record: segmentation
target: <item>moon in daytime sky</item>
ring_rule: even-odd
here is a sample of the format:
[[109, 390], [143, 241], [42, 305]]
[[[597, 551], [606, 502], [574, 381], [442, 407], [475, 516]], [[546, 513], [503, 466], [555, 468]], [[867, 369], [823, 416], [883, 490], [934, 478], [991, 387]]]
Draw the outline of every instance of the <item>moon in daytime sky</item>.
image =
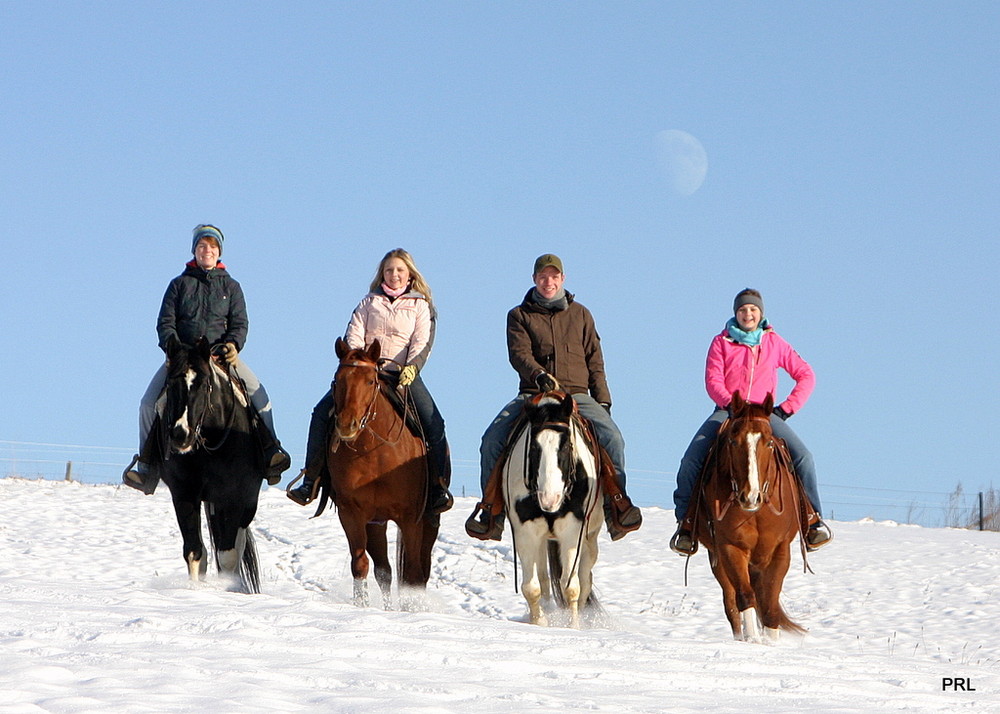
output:
[[708, 166], [706, 150], [694, 136], [681, 130], [672, 129], [661, 131], [655, 135], [657, 159], [672, 189], [681, 194], [687, 196], [698, 190], [706, 177]]

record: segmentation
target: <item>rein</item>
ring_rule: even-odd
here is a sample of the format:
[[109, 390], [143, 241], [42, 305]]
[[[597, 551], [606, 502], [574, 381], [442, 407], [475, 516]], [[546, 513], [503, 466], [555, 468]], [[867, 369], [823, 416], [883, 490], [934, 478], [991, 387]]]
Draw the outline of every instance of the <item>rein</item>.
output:
[[[525, 489], [532, 495], [537, 495], [537, 487], [533, 489], [529, 483], [529, 455], [531, 438], [539, 432], [547, 429], [567, 433], [575, 455], [578, 447], [575, 429], [572, 416], [569, 422], [564, 422], [551, 420], [535, 425], [526, 426], [525, 430], [527, 434], [522, 467], [522, 479]], [[588, 499], [590, 503], [585, 510], [577, 538], [577, 545], [575, 558], [570, 568], [566, 573], [572, 573], [577, 570], [579, 564], [584, 536], [597, 503], [597, 491], [600, 485], [599, 475], [600, 471], [599, 457], [591, 451], [594, 458], [594, 488], [589, 489]], [[511, 533], [514, 557], [514, 592], [519, 592], [518, 580], [517, 553], [514, 528]], [[570, 490], [576, 479], [575, 478], [568, 483], [564, 484], [563, 490], [564, 498], [568, 497]], [[586, 432], [580, 427], [581, 434]], [[509, 487], [504, 491], [509, 493]]]
[[[383, 436], [368, 426], [378, 417], [377, 404], [378, 397], [382, 387], [379, 365], [367, 361], [354, 360], [340, 363], [340, 367], [370, 368], [376, 371], [376, 378], [371, 398], [359, 423], [359, 433], [366, 431], [384, 445], [394, 445], [398, 443], [406, 427], [405, 418], [401, 417], [399, 421], [399, 428], [395, 436]], [[409, 390], [405, 388], [403, 397], [404, 403], [404, 411], [409, 408], [408, 404], [412, 403], [409, 394]], [[355, 452], [360, 452], [351, 443], [339, 442], [343, 445]]]

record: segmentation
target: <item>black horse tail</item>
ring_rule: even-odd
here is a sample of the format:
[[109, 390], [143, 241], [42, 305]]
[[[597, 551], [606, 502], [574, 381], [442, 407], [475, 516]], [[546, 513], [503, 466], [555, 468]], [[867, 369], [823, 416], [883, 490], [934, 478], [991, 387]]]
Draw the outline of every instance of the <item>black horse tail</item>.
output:
[[[260, 594], [261, 580], [259, 562], [254, 536], [249, 526], [238, 529], [237, 534], [236, 546], [237, 550], [241, 550], [240, 559], [236, 569], [236, 573], [244, 590], [248, 594]], [[217, 533], [221, 531], [220, 518], [218, 514], [213, 514], [209, 504], [205, 502], [203, 506], [211, 537], [213, 557], [219, 570], [221, 569], [218, 553]]]
[[261, 583], [259, 561], [254, 537], [250, 528], [244, 529], [245, 537], [245, 543], [238, 570], [240, 578], [249, 594], [261, 594]]
[[560, 608], [565, 608], [567, 605], [561, 585], [564, 568], [562, 563], [558, 541], [552, 540], [547, 541], [548, 568], [550, 583], [550, 587], [553, 599]]
[[[566, 608], [567, 604], [561, 585], [564, 570], [558, 542], [553, 539], [547, 542], [548, 568], [552, 596], [559, 608]], [[592, 588], [586, 602], [580, 604], [583, 609], [597, 613], [605, 612]]]

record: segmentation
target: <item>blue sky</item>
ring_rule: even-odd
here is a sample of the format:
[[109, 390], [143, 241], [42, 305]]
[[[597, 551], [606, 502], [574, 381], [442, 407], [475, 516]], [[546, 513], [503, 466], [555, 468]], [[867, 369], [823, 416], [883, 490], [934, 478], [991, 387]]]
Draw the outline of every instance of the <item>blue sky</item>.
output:
[[[1000, 10], [995, 3], [568, 3], [266, 3], [4, 2], [0, 4], [0, 228], [4, 235], [0, 441], [134, 449], [137, 401], [162, 356], [156, 346], [155, 317], [165, 286], [190, 256], [190, 228], [214, 222], [227, 234], [223, 259], [246, 292], [252, 326], [244, 356], [271, 393], [279, 435], [292, 453], [302, 455], [310, 409], [326, 388], [334, 367], [332, 345], [387, 249], [410, 249], [433, 288], [440, 314], [437, 343], [424, 376], [447, 421], [459, 489], [475, 490], [479, 435], [518, 383], [506, 359], [503, 318], [529, 287], [533, 258], [554, 251], [565, 261], [568, 289], [594, 313], [604, 346], [616, 418], [627, 439], [631, 490], [639, 503], [668, 505], [679, 456], [710, 408], [702, 379], [705, 351], [729, 315], [733, 295], [747, 285], [762, 290], [770, 321], [817, 371], [817, 391], [792, 424], [814, 451], [829, 515], [860, 518], [882, 489], [921, 493], [996, 486], [996, 304], [1000, 72]], [[657, 152], [657, 135], [682, 130], [703, 145], [709, 168], [700, 189], [678, 192]]]

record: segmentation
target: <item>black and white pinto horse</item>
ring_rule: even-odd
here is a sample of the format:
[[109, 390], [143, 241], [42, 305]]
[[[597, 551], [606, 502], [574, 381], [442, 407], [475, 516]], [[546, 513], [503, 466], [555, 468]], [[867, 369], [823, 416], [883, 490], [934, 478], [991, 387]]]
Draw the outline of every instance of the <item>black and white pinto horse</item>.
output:
[[550, 392], [525, 402], [526, 425], [516, 437], [504, 467], [503, 478], [506, 512], [511, 524], [516, 553], [522, 563], [522, 593], [527, 602], [532, 624], [549, 625], [542, 601], [551, 599], [568, 610], [570, 627], [580, 628], [580, 608], [592, 602], [592, 569], [598, 557], [598, 537], [603, 522], [602, 495], [597, 478], [596, 462], [571, 396], [562, 392]]
[[169, 488], [183, 541], [183, 553], [191, 580], [197, 581], [206, 573], [208, 559], [202, 539], [200, 511], [204, 506], [218, 571], [233, 578], [239, 588], [250, 593], [260, 593], [260, 577], [255, 546], [249, 526], [256, 513], [258, 498], [265, 471], [261, 446], [253, 428], [253, 421], [245, 394], [216, 361], [207, 342], [202, 337], [194, 347], [180, 346], [168, 351], [168, 373], [160, 422], [160, 445], [162, 453], [159, 475]]

